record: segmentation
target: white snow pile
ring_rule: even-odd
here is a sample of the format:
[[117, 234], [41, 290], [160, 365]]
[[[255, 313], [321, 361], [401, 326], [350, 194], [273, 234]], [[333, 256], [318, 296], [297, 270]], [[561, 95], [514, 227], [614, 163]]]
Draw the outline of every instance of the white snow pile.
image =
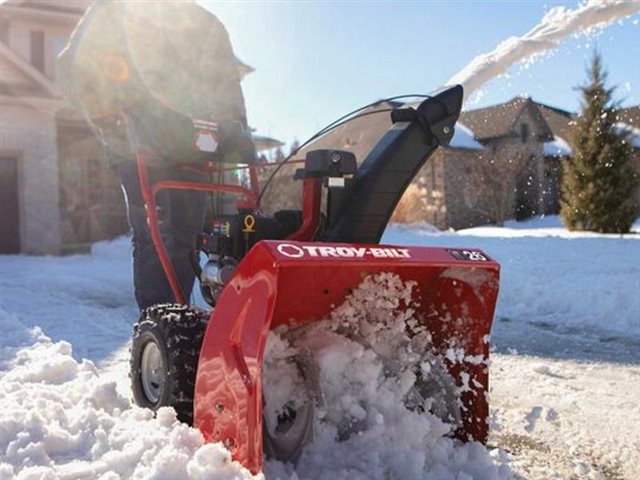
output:
[[505, 73], [512, 64], [530, 58], [547, 50], [557, 47], [563, 40], [572, 35], [604, 28], [616, 20], [631, 15], [640, 11], [640, 2], [624, 0], [590, 0], [571, 10], [561, 6], [550, 9], [538, 24], [525, 34], [519, 37], [511, 37], [497, 45], [493, 51], [477, 56], [461, 70], [448, 80], [447, 84], [462, 84], [465, 91], [465, 98], [489, 80]]
[[572, 149], [568, 142], [564, 139], [558, 136], [554, 136], [554, 140], [543, 143], [543, 154], [546, 156], [564, 156], [564, 157], [572, 155]]
[[[496, 318], [506, 318], [523, 325], [530, 321], [545, 322], [564, 328], [576, 328], [583, 332], [596, 332], [606, 336], [606, 332], [634, 336], [640, 335], [640, 266], [635, 259], [640, 258], [640, 235], [634, 233], [623, 235], [567, 231], [558, 216], [545, 216], [522, 222], [508, 221], [504, 227], [484, 226], [451, 232], [437, 232], [393, 225], [387, 228], [381, 243], [392, 245], [399, 244], [420, 246], [479, 247], [501, 264], [501, 279]], [[634, 227], [635, 231], [640, 231], [639, 221]]]
[[[638, 402], [640, 315], [640, 236], [568, 232], [555, 215], [523, 222], [507, 222], [506, 227], [481, 227], [459, 232], [440, 232], [428, 225], [417, 227], [389, 226], [382, 243], [401, 245], [479, 247], [501, 263], [501, 287], [491, 341], [502, 354], [493, 354], [490, 368], [492, 431], [490, 443], [506, 450], [489, 450], [477, 444], [460, 445], [448, 437], [448, 424], [428, 414], [418, 415], [395, 401], [406, 386], [398, 375], [376, 374], [390, 369], [384, 348], [405, 343], [400, 334], [394, 345], [395, 317], [377, 334], [386, 336], [379, 342], [362, 343], [370, 327], [358, 306], [369, 302], [373, 327], [384, 324], [385, 314], [397, 301], [404, 309], [407, 285], [389, 288], [397, 294], [387, 298], [361, 288], [330, 317], [345, 320], [339, 330], [317, 328], [318, 363], [329, 366], [324, 381], [347, 382], [346, 392], [324, 387], [328, 405], [343, 416], [326, 414], [319, 422], [316, 441], [302, 457], [298, 468], [269, 462], [265, 471], [268, 479], [399, 478], [505, 478], [511, 469], [526, 479], [573, 478], [639, 478], [640, 409]], [[218, 445], [203, 445], [200, 433], [175, 422], [171, 409], [162, 410], [158, 416], [130, 405], [127, 343], [138, 312], [132, 295], [130, 244], [126, 238], [97, 244], [90, 255], [58, 257], [0, 256], [0, 479], [124, 479], [253, 478]], [[343, 441], [334, 440], [343, 417], [362, 418], [364, 428]], [[275, 405], [296, 396], [290, 373], [280, 376], [283, 395], [272, 400]], [[279, 351], [291, 348], [284, 333]], [[640, 220], [633, 229], [640, 233]]]
[[[288, 332], [284, 331], [271, 335], [267, 348], [269, 353], [264, 376], [267, 421], [277, 418], [290, 398], [309, 398], [300, 382], [289, 382], [296, 376], [294, 371], [283, 381], [282, 370], [274, 367], [272, 362], [281, 365], [297, 351], [311, 352], [319, 370], [320, 404], [316, 409], [315, 440], [304, 450], [296, 468], [276, 462], [268, 462], [265, 470], [268, 478], [331, 479], [424, 479], [447, 480], [512, 478], [508, 465], [497, 460], [505, 455], [497, 450], [491, 452], [479, 443], [463, 444], [450, 438], [454, 426], [428, 411], [435, 399], [416, 398], [416, 369], [420, 369], [423, 382], [442, 364], [432, 352], [430, 334], [415, 320], [411, 300], [413, 282], [402, 282], [398, 275], [382, 273], [365, 279], [327, 319]], [[287, 341], [295, 337], [295, 349]], [[407, 408], [410, 400], [415, 408]], [[451, 388], [457, 391], [451, 378]], [[419, 414], [418, 404], [424, 412]]]
[[475, 139], [475, 136], [471, 129], [465, 125], [457, 121], [454, 131], [454, 134], [447, 148], [465, 149], [468, 150], [484, 150], [485, 147]]
[[[410, 366], [418, 366], [426, 378], [434, 359], [422, 353], [429, 350], [430, 336], [415, 323], [411, 306], [412, 283], [405, 284], [395, 275], [383, 274], [365, 280], [328, 319], [304, 331], [296, 346], [312, 349], [321, 372], [323, 403], [316, 411], [318, 419], [315, 442], [305, 451], [297, 467], [269, 461], [266, 471], [267, 478], [298, 479], [378, 479], [423, 478], [449, 480], [511, 478], [510, 468], [493, 457], [504, 458], [504, 454], [475, 443], [461, 444], [449, 437], [453, 427], [432, 414], [410, 410], [404, 405], [417, 378]], [[221, 444], [204, 444], [200, 432], [176, 421], [174, 409], [162, 407], [154, 418], [153, 412], [132, 405], [90, 360], [74, 360], [71, 345], [67, 341], [53, 342], [38, 329], [27, 330], [15, 315], [2, 310], [0, 321], [19, 344], [30, 340], [32, 345], [14, 350], [0, 377], [0, 390], [3, 401], [0, 423], [0, 477], [4, 479], [95, 479], [110, 480], [130, 478], [159, 479], [257, 479], [231, 458]], [[268, 399], [268, 405], [281, 405], [296, 396], [295, 373], [282, 364], [270, 368], [265, 375], [265, 390], [278, 392]], [[269, 348], [272, 358], [290, 356], [296, 350], [272, 334]], [[406, 335], [407, 324], [414, 329], [411, 339]], [[431, 402], [422, 400], [423, 407], [428, 410]], [[347, 431], [345, 441], [336, 440]]]
[[[64, 341], [54, 343], [40, 332], [36, 332], [35, 343], [18, 351], [11, 363], [11, 368], [0, 376], [0, 391], [2, 398], [2, 414], [0, 418], [0, 476], [3, 480], [16, 479], [92, 479], [111, 480], [131, 478], [150, 479], [245, 479], [256, 478], [230, 458], [230, 453], [219, 444], [204, 444], [200, 432], [176, 421], [174, 409], [162, 408], [154, 419], [153, 412], [133, 406], [116, 389], [116, 384], [103, 379], [93, 362], [86, 360], [79, 362], [72, 358], [72, 346]], [[16, 319], [2, 311], [1, 324], [17, 326]]]

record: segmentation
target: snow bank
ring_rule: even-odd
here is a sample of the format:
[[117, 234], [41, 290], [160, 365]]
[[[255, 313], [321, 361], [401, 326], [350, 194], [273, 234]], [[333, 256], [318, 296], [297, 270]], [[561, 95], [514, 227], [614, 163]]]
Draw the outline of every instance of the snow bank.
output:
[[[313, 445], [307, 450], [296, 468], [276, 462], [268, 463], [267, 478], [316, 479], [467, 479], [511, 478], [509, 467], [493, 459], [504, 455], [490, 452], [480, 444], [460, 444], [448, 437], [452, 427], [430, 413], [422, 414], [406, 409], [404, 401], [416, 378], [407, 367], [392, 367], [389, 360], [406, 365], [420, 361], [428, 338], [419, 334], [410, 340], [406, 335], [406, 322], [412, 323], [409, 305], [413, 285], [405, 285], [394, 275], [382, 275], [373, 280], [367, 280], [332, 315], [332, 319], [319, 324], [302, 342], [303, 347], [314, 347], [324, 380], [324, 406], [318, 410], [319, 427]], [[37, 330], [30, 330], [9, 314], [3, 313], [3, 324], [11, 326], [18, 342], [25, 341], [24, 335], [31, 335], [32, 345], [15, 351], [6, 371], [0, 377], [3, 411], [0, 421], [0, 474], [3, 479], [110, 479], [125, 478], [163, 479], [257, 479], [231, 459], [229, 452], [219, 444], [204, 445], [200, 432], [176, 421], [174, 409], [163, 408], [154, 416], [151, 411], [136, 407], [117, 390], [115, 382], [106, 380], [91, 360], [74, 360], [71, 345], [66, 341], [54, 342]], [[346, 415], [366, 423], [343, 442], [336, 441], [342, 420]], [[280, 390], [275, 402], [284, 402], [283, 370], [273, 369], [264, 384]], [[368, 347], [339, 333], [347, 330], [364, 339]], [[292, 348], [281, 342], [270, 351], [290, 352]]]
[[[123, 237], [112, 241], [95, 244], [90, 255], [57, 257], [1, 256], [0, 299], [1, 354], [0, 392], [2, 397], [2, 414], [0, 418], [0, 479], [91, 479], [114, 480], [120, 478], [169, 479], [246, 479], [254, 477], [231, 459], [228, 451], [218, 444], [204, 445], [200, 432], [177, 422], [172, 409], [162, 409], [155, 419], [152, 412], [131, 405], [128, 392], [127, 359], [118, 371], [110, 375], [104, 373], [90, 360], [77, 360], [87, 356], [95, 360], [104, 360], [126, 345], [138, 313], [132, 293], [130, 238]], [[53, 342], [43, 331], [65, 341]], [[127, 385], [119, 389], [110, 376]]]
[[66, 342], [54, 343], [40, 334], [36, 343], [18, 351], [10, 369], [0, 377], [0, 391], [2, 395], [2, 415], [0, 419], [0, 477], [4, 479], [92, 479], [113, 480], [121, 478], [166, 479], [245, 479], [256, 478], [231, 459], [229, 452], [219, 444], [204, 445], [200, 432], [176, 421], [174, 409], [162, 408], [155, 418], [151, 411], [132, 406], [128, 399], [118, 393], [114, 382], [104, 381], [93, 362], [86, 360], [79, 362], [73, 358], [71, 345]]
[[[172, 410], [163, 410], [157, 417], [130, 405], [127, 382], [128, 362], [125, 348], [137, 312], [131, 290], [130, 247], [126, 238], [96, 245], [91, 255], [61, 257], [0, 256], [0, 325], [2, 415], [0, 419], [0, 478], [68, 478], [109, 480], [119, 478], [250, 478], [219, 445], [203, 445], [199, 432], [175, 423]], [[640, 338], [640, 264], [640, 235], [603, 235], [566, 232], [557, 217], [548, 216], [525, 222], [507, 222], [506, 228], [484, 227], [455, 234], [424, 227], [389, 226], [382, 241], [394, 245], [479, 246], [502, 263], [502, 275], [497, 319], [510, 319], [509, 330], [531, 342], [526, 324], [533, 322], [581, 331], [606, 332], [600, 337]], [[622, 374], [615, 364], [597, 371], [579, 362], [566, 371], [564, 363], [528, 358], [519, 371], [510, 362], [504, 367], [491, 365], [492, 384], [506, 387], [505, 400], [492, 403], [502, 430], [531, 436], [544, 431], [547, 439], [559, 439], [549, 450], [570, 449], [569, 461], [585, 472], [590, 456], [580, 453], [590, 445], [622, 465], [627, 478], [637, 478], [637, 429], [638, 409], [635, 390], [627, 388], [639, 374], [637, 365]], [[334, 442], [335, 426], [326, 425], [325, 434], [303, 459], [297, 472], [280, 463], [268, 463], [267, 478], [375, 478], [379, 471], [404, 474], [404, 478], [494, 478], [507, 475], [516, 460], [551, 465], [557, 460], [535, 450], [518, 455], [528, 438], [508, 436], [496, 443], [512, 451], [507, 468], [501, 450], [488, 451], [479, 445], [456, 446], [443, 432], [442, 422], [386, 410], [385, 401], [398, 393], [392, 391], [371, 400], [367, 416], [371, 429], [344, 442]], [[336, 343], [336, 355], [322, 357], [333, 365], [345, 362], [345, 369], [329, 369], [337, 375], [361, 375], [362, 383], [353, 382], [352, 399], [370, 386], [380, 359], [346, 341]], [[125, 352], [110, 376], [91, 361], [77, 360], [86, 356], [97, 362], [118, 351]], [[524, 478], [554, 478], [551, 473], [532, 474], [526, 466]], [[534, 401], [531, 393], [543, 378], [547, 384]], [[358, 415], [357, 401], [343, 400], [351, 413]], [[621, 446], [619, 432], [626, 428], [625, 445]], [[504, 340], [498, 332], [492, 338], [499, 346]], [[547, 351], [549, 357], [558, 356], [552, 345]], [[426, 440], [430, 448], [417, 448]], [[117, 390], [115, 379], [125, 386]]]
[[10, 365], [10, 361], [18, 350], [20, 345], [29, 345], [36, 341], [46, 338], [43, 333], [40, 327], [28, 327], [24, 325], [16, 314], [10, 313], [0, 307], [0, 327], [1, 331], [0, 354], [0, 369], [7, 369]]
[[[0, 307], [3, 312], [0, 321], [3, 331], [11, 324], [16, 333], [9, 338], [3, 337], [0, 342], [4, 347], [9, 345], [13, 348], [32, 344], [32, 339], [27, 330], [38, 327], [55, 341], [64, 340], [72, 344], [77, 359], [88, 358], [94, 361], [102, 361], [130, 338], [133, 323], [137, 320], [138, 312], [133, 295], [130, 237], [121, 237], [112, 241], [99, 242], [93, 246], [91, 254], [56, 257], [0, 255]], [[10, 352], [3, 349], [3, 357]]]
[[627, 336], [640, 336], [640, 263], [634, 260], [640, 258], [640, 235], [606, 235], [587, 232], [570, 232], [562, 228], [558, 216], [549, 216], [526, 223], [507, 222], [507, 227], [486, 226], [450, 233], [435, 233], [390, 226], [384, 234], [383, 243], [391, 244], [462, 247], [479, 247], [501, 263], [501, 279], [496, 318], [504, 318], [517, 322], [542, 322], [562, 328], [571, 327], [582, 331], [613, 332]]
[[500, 43], [493, 51], [477, 56], [459, 72], [449, 79], [448, 84], [462, 84], [465, 91], [465, 98], [482, 85], [493, 78], [505, 73], [512, 64], [558, 46], [563, 40], [571, 35], [603, 28], [615, 20], [635, 13], [640, 11], [640, 2], [624, 0], [589, 0], [573, 10], [560, 6], [550, 9], [536, 26], [521, 37], [512, 37]]

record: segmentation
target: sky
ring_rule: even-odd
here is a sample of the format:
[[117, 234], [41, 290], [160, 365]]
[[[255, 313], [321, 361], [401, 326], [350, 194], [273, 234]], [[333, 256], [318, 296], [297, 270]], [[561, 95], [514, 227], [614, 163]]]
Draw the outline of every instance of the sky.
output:
[[[342, 114], [374, 100], [404, 93], [426, 93], [439, 87], [477, 55], [491, 50], [504, 39], [526, 33], [554, 6], [578, 7], [578, 2], [506, 1], [401, 1], [225, 2], [198, 0], [201, 4], [219, 17], [228, 29], [236, 55], [255, 69], [243, 82], [249, 120], [258, 133], [275, 137], [289, 144], [294, 139], [303, 140]], [[640, 104], [640, 14], [611, 25], [592, 37], [581, 36], [567, 40], [560, 47], [529, 65], [514, 65], [506, 76], [487, 83], [479, 94], [471, 97], [465, 108], [475, 108], [506, 101], [517, 95], [531, 96], [534, 100], [572, 111], [579, 109], [579, 95], [575, 87], [585, 82], [585, 70], [596, 47], [601, 53], [612, 84], [618, 86], [616, 97], [625, 106]]]

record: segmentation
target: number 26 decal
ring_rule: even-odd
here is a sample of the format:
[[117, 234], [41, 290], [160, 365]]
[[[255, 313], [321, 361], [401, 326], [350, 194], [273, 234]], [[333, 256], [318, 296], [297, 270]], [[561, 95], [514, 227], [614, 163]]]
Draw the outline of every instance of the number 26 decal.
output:
[[469, 250], [447, 249], [447, 252], [452, 255], [455, 259], [465, 261], [490, 261], [482, 252], [478, 251]]

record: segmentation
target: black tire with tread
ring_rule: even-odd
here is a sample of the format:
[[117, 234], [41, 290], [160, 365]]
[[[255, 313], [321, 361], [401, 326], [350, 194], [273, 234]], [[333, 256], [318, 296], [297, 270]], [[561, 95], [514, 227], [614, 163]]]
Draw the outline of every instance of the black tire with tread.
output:
[[[208, 319], [209, 313], [180, 304], [162, 304], [150, 307], [141, 312], [140, 320], [134, 327], [131, 349], [130, 373], [134, 402], [138, 405], [155, 411], [163, 406], [170, 406], [174, 408], [180, 421], [192, 425], [193, 421], [193, 403], [196, 374], [200, 351]], [[165, 386], [157, 402], [152, 402], [146, 395], [142, 386], [141, 373], [142, 356], [145, 346], [150, 342], [155, 342], [159, 348], [164, 362], [163, 376], [165, 377]]]

